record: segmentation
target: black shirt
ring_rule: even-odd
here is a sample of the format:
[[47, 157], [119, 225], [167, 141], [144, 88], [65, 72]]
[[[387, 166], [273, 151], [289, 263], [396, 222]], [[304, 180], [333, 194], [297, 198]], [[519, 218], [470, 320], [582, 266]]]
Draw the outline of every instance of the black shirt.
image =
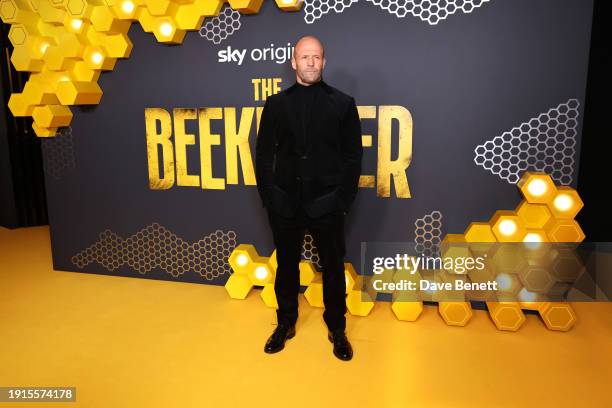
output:
[[[315, 95], [315, 93], [319, 91], [321, 87], [321, 80], [311, 85], [303, 85], [296, 81], [295, 84], [295, 91], [292, 95], [292, 101], [298, 110], [301, 121], [302, 127], [304, 130], [304, 137], [308, 137], [305, 131], [308, 121]], [[307, 140], [303, 140], [302, 143], [307, 145]], [[304, 149], [305, 145], [301, 147]]]

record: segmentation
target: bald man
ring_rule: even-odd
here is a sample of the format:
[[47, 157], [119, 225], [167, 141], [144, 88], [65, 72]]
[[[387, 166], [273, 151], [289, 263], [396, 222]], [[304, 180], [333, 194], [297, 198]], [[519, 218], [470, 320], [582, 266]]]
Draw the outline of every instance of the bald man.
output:
[[361, 140], [361, 126], [354, 98], [325, 83], [321, 77], [326, 61], [322, 42], [313, 36], [304, 36], [296, 43], [291, 61], [295, 74], [295, 83], [290, 87], [266, 99], [259, 125], [256, 146], [256, 175], [258, 191], [267, 212], [276, 250], [277, 266], [274, 288], [278, 304], [276, 328], [265, 344], [264, 352], [275, 353], [284, 348], [286, 340], [294, 337], [298, 311], [298, 295], [300, 287], [299, 265], [305, 230], [309, 231], [314, 240], [322, 269], [324, 310], [323, 317], [328, 329], [328, 338], [333, 344], [333, 353], [337, 358], [347, 361], [352, 358], [353, 349], [346, 336], [346, 291], [344, 271], [345, 241], [345, 218], [357, 194], [363, 150]]

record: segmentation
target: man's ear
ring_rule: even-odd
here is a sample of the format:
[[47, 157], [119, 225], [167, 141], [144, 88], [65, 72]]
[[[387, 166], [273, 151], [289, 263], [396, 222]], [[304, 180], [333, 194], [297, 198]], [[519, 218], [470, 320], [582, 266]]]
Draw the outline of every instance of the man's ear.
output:
[[296, 70], [296, 65], [295, 58], [293, 55], [291, 58], [291, 64], [293, 69]]
[[323, 57], [323, 60], [322, 69], [325, 67], [326, 61], [325, 57]]

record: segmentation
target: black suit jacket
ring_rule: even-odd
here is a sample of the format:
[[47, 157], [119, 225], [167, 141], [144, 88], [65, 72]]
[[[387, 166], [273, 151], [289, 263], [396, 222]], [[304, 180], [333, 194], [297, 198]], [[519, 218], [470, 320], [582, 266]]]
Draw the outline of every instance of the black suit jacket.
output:
[[309, 216], [316, 217], [335, 211], [348, 212], [357, 194], [363, 153], [360, 120], [354, 98], [321, 81], [321, 89], [315, 95], [307, 127], [303, 128], [298, 107], [292, 105], [290, 96], [297, 84], [267, 98], [261, 115], [256, 143], [256, 178], [258, 190], [264, 207], [289, 218], [294, 215], [301, 204]]

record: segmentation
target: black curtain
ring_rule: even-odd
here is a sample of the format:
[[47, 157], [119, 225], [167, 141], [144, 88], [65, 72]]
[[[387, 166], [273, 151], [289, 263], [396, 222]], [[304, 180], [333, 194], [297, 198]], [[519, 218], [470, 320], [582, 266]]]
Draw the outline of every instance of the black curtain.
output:
[[589, 63], [588, 81], [585, 106], [578, 183], [578, 191], [585, 204], [577, 219], [585, 233], [587, 242], [612, 242], [612, 202], [610, 198], [610, 186], [612, 186], [612, 173], [611, 169], [612, 157], [612, 123], [610, 119], [611, 95], [610, 77], [612, 70], [610, 63], [610, 40], [612, 33], [609, 22], [611, 5], [609, 0], [596, 0], [595, 3]]

